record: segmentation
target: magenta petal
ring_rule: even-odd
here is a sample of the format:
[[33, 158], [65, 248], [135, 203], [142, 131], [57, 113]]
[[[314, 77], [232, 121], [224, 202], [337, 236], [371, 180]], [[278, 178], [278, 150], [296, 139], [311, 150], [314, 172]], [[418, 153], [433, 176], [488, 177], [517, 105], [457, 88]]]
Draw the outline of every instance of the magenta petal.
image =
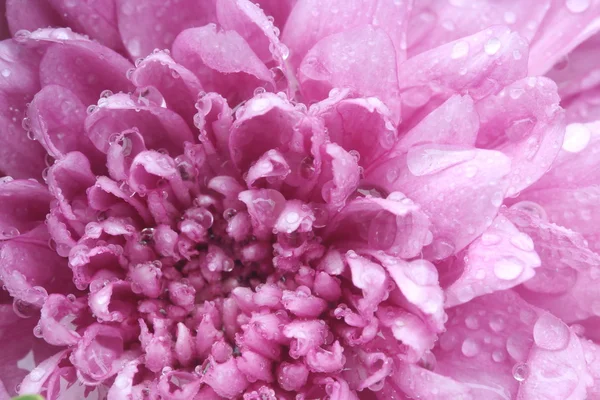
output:
[[51, 294], [46, 300], [41, 310], [41, 315], [39, 324], [44, 340], [48, 343], [57, 346], [72, 346], [77, 344], [81, 336], [75, 331], [76, 325], [71, 325], [73, 320], [77, 318], [85, 306], [84, 303], [72, 301], [63, 295]]
[[125, 364], [122, 370], [116, 376], [114, 384], [110, 388], [107, 394], [107, 400], [126, 400], [131, 398], [134, 377], [138, 370], [139, 360], [132, 360]]
[[477, 103], [476, 108], [481, 120], [481, 125], [477, 142], [478, 147], [495, 149], [501, 151], [511, 158], [510, 186], [507, 195], [511, 196], [517, 194], [545, 174], [557, 155], [563, 142], [565, 126], [564, 113], [560, 107], [555, 84], [546, 78], [536, 78], [530, 77], [516, 82], [508, 86], [496, 96], [491, 96]]
[[469, 386], [456, 381], [450, 378], [431, 371], [413, 364], [401, 364], [390, 378], [390, 379], [402, 393], [415, 398], [429, 398], [439, 400], [454, 400], [460, 398], [468, 399], [472, 398]]
[[216, 5], [218, 22], [223, 29], [237, 32], [243, 37], [254, 52], [265, 64], [275, 58], [279, 63], [283, 63], [289, 54], [289, 50], [279, 40], [278, 35], [279, 31], [272, 22], [268, 20], [267, 16], [258, 5], [248, 0], [217, 0]]
[[49, 211], [49, 206], [52, 198], [47, 188], [34, 181], [26, 180], [9, 180], [0, 184], [0, 240], [10, 239], [19, 235], [26, 233], [35, 228], [44, 220], [46, 215]]
[[387, 160], [372, 168], [366, 172], [365, 184], [388, 191], [401, 190], [420, 207], [431, 220], [434, 241], [428, 249], [434, 259], [442, 259], [463, 248], [482, 233], [494, 217], [502, 203], [507, 186], [506, 178], [510, 170], [510, 160], [500, 152], [480, 149], [463, 149], [441, 145], [423, 145], [411, 148], [406, 155]]
[[[446, 289], [446, 306], [450, 307], [470, 301], [474, 297], [495, 291], [505, 290], [513, 287], [532, 278], [535, 273], [534, 269], [541, 265], [540, 258], [534, 249], [534, 241], [526, 234], [520, 232], [505, 216], [497, 216], [489, 228], [477, 239], [469, 245], [465, 254], [464, 269], [460, 277]], [[457, 264], [452, 268], [459, 268]]]
[[60, 363], [68, 356], [70, 350], [63, 350], [44, 360], [29, 373], [24, 379], [20, 386], [19, 394], [23, 394], [42, 393], [44, 385], [55, 371]]
[[[552, 2], [551, 6], [541, 25], [531, 46], [531, 56], [529, 60], [529, 72], [533, 75], [540, 75], [545, 73], [559, 60], [564, 57], [581, 43], [600, 30], [600, 25], [598, 21], [598, 14], [600, 10], [600, 2], [593, 0], [592, 1], [576, 2], [572, 1], [566, 2]], [[577, 27], [571, 35], [562, 35], [558, 36], [552, 33], [558, 30], [568, 30], [572, 27]]]
[[271, 73], [244, 39], [237, 32], [218, 30], [215, 24], [210, 24], [203, 27], [185, 30], [178, 36], [173, 44], [173, 59], [195, 73], [206, 90], [219, 93], [229, 100], [231, 104], [237, 104], [251, 96], [256, 88], [272, 81]]
[[375, 96], [385, 103], [392, 112], [396, 121], [398, 119], [399, 107], [398, 83], [396, 61], [396, 55], [393, 43], [383, 30], [369, 25], [328, 36], [319, 41], [305, 56], [299, 68], [298, 77], [303, 95], [309, 101], [318, 101], [326, 98], [332, 88], [351, 88], [364, 96]]
[[160, 0], [153, 0], [142, 3], [131, 2], [126, 0], [116, 0], [117, 16], [120, 33], [128, 52], [133, 59], [148, 56], [155, 48], [168, 50], [179, 33], [186, 29], [205, 25], [216, 20], [215, 0], [187, 0], [176, 3], [165, 2]]
[[290, 61], [293, 66], [297, 66], [315, 44], [330, 35], [354, 29], [359, 26], [371, 25], [380, 27], [391, 40], [393, 44], [395, 54], [394, 59], [399, 63], [405, 60], [406, 38], [406, 23], [412, 7], [411, 2], [379, 2], [374, 4], [366, 0], [339, 0], [323, 2], [319, 0], [299, 0], [292, 10], [283, 33], [283, 40], [290, 48], [291, 52]]
[[48, 2], [40, 2], [36, 0], [6, 0], [6, 16], [10, 31], [13, 35], [18, 31], [22, 29], [33, 31], [39, 28], [45, 28], [49, 26], [62, 26], [62, 20], [60, 16]]
[[202, 87], [196, 76], [184, 67], [174, 62], [170, 56], [163, 52], [157, 52], [151, 54], [140, 63], [130, 77], [131, 81], [139, 88], [147, 86], [153, 86], [158, 89], [164, 97], [168, 107], [174, 110], [190, 123], [192, 122], [193, 116], [196, 111], [193, 105]]
[[126, 94], [115, 94], [105, 99], [99, 107], [86, 118], [85, 129], [89, 138], [100, 151], [107, 153], [111, 140], [117, 139], [113, 134], [136, 127], [142, 135], [146, 147], [150, 149], [159, 149], [163, 148], [175, 154], [179, 154], [182, 144], [186, 141], [192, 141], [193, 137], [190, 129], [182, 118], [174, 112], [151, 102], [146, 98], [138, 99]]
[[86, 115], [86, 106], [69, 90], [61, 86], [49, 85], [37, 93], [28, 109], [28, 115], [32, 130], [36, 138], [53, 158], [62, 158], [71, 151], [80, 151], [96, 159], [100, 156], [84, 133], [84, 122]]
[[[103, 45], [118, 51], [122, 49], [123, 45], [118, 31], [115, 4], [115, 0], [109, 0], [101, 3], [101, 4], [93, 2], [72, 2], [68, 0], [49, 0], [48, 2], [58, 14], [63, 16], [67, 24], [57, 24], [60, 26], [70, 26], [76, 31], [88, 35]], [[45, 24], [36, 26], [42, 29], [50, 25], [56, 26], [56, 24]]]
[[40, 80], [43, 86], [54, 84], [68, 88], [82, 101], [86, 104], [90, 104], [96, 101], [103, 90], [111, 90], [115, 92], [122, 90], [127, 91], [131, 90], [131, 84], [126, 78], [125, 73], [132, 66], [127, 60], [117, 53], [95, 42], [78, 38], [71, 38], [67, 35], [63, 38], [60, 30], [43, 30], [30, 36], [34, 39], [38, 38], [47, 43], [56, 42], [49, 46], [41, 61], [40, 68]]
[[[498, 91], [503, 87], [527, 75], [527, 64], [528, 52], [526, 40], [506, 27], [500, 26], [493, 27], [456, 41], [438, 47], [411, 58], [399, 66], [398, 79], [403, 96], [403, 102], [413, 106], [421, 106], [436, 92], [447, 91], [451, 94], [469, 94], [473, 99], [478, 100]], [[435, 87], [431, 86], [434, 81]]]
[[321, 173], [318, 178], [319, 181], [316, 188], [320, 199], [329, 205], [332, 210], [338, 211], [345, 203], [348, 197], [357, 189], [360, 179], [360, 175], [361, 171], [354, 156], [335, 143], [330, 143], [321, 147], [322, 167]]

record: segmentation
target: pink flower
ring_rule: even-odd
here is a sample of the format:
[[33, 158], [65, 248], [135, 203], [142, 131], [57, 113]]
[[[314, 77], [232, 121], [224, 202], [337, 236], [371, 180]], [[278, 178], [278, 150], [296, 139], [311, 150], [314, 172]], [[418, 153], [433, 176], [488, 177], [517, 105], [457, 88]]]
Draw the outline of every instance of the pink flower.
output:
[[600, 110], [600, 4], [598, 0], [475, 1], [259, 0], [153, 0], [147, 1], [5, 0], [8, 29], [0, 25], [0, 35], [13, 35], [0, 43], [0, 275], [5, 291], [0, 292], [0, 400], [19, 394], [39, 393], [47, 399], [170, 400], [204, 399], [339, 400], [406, 399], [577, 400], [600, 398], [600, 289], [599, 192]]

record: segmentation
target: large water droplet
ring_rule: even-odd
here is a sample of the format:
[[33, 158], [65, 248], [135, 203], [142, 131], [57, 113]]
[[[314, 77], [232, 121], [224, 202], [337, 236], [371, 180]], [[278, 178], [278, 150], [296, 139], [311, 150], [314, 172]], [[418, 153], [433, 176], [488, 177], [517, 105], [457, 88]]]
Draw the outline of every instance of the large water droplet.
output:
[[470, 329], [475, 330], [479, 328], [479, 322], [477, 317], [473, 315], [471, 315], [466, 318], [465, 319], [465, 325]]
[[493, 55], [497, 53], [500, 49], [501, 45], [501, 41], [497, 38], [496, 37], [492, 37], [485, 43], [484, 48], [485, 53], [489, 55]]
[[501, 332], [505, 327], [505, 323], [504, 318], [498, 315], [494, 315], [490, 320], [489, 323], [490, 328], [495, 332]]
[[559, 319], [548, 313], [544, 313], [539, 317], [534, 326], [533, 335], [536, 345], [543, 349], [556, 351], [564, 349], [568, 345], [570, 336], [569, 328], [561, 321]]
[[502, 238], [498, 235], [491, 233], [485, 232], [487, 233], [482, 234], [481, 239], [482, 244], [489, 246], [497, 244], [501, 242]]
[[520, 382], [524, 381], [529, 375], [529, 368], [527, 364], [523, 363], [518, 363], [516, 364], [515, 364], [512, 370], [513, 375], [514, 379]]
[[16, 315], [22, 318], [30, 318], [36, 314], [40, 310], [36, 306], [32, 304], [18, 299], [14, 299], [13, 304], [13, 309]]
[[468, 338], [463, 341], [461, 348], [461, 352], [467, 357], [472, 357], [476, 356], [479, 352], [480, 350], [480, 346], [478, 342], [471, 338]]
[[579, 123], [575, 123], [567, 125], [566, 129], [563, 143], [562, 147], [566, 152], [576, 153], [580, 152], [586, 148], [589, 142], [591, 137], [591, 133], [589, 129], [586, 125]]
[[510, 257], [503, 258], [499, 260], [494, 263], [494, 274], [500, 279], [507, 280], [511, 280], [515, 279], [520, 276], [524, 269], [523, 262], [519, 259], [515, 257], [509, 256]]
[[534, 244], [533, 240], [526, 234], [524, 233], [520, 233], [510, 238], [510, 243], [517, 248], [524, 251], [533, 251], [534, 249]]
[[590, 4], [590, 0], [566, 0], [565, 4], [568, 10], [574, 13], [581, 13], [585, 11], [589, 8]]

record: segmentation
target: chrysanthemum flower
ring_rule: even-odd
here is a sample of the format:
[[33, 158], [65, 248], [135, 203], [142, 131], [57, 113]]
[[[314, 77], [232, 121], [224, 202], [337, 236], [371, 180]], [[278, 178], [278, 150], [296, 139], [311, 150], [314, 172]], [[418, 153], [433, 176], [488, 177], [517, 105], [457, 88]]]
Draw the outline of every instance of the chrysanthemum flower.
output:
[[100, 399], [395, 400], [591, 400], [600, 398], [600, 241], [600, 67], [600, 0], [449, 0], [261, 0], [256, 4], [248, 0], [5, 0], [7, 26], [0, 47], [0, 281], [0, 400], [19, 394], [41, 394], [48, 400]]

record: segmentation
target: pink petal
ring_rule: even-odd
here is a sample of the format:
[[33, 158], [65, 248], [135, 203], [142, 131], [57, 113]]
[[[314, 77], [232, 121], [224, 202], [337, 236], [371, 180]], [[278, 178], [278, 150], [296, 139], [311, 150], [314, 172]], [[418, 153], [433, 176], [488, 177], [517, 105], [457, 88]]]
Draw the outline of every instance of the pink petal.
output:
[[178, 34], [186, 29], [205, 25], [216, 20], [215, 0], [186, 0], [180, 3], [173, 3], [154, 0], [138, 3], [125, 0], [116, 0], [116, 8], [119, 31], [130, 57], [134, 59], [147, 56], [156, 48], [168, 50]]
[[389, 379], [406, 395], [415, 398], [430, 398], [438, 400], [454, 400], [461, 397], [467, 399], [472, 398], [470, 388], [466, 385], [444, 376], [420, 367], [414, 364], [401, 364], [396, 371]]
[[22, 29], [33, 31], [39, 28], [45, 28], [49, 26], [63, 26], [61, 17], [54, 9], [51, 4], [44, 2], [40, 2], [36, 0], [6, 0], [6, 16], [11, 35]]
[[204, 382], [211, 387], [218, 394], [224, 397], [234, 398], [236, 396], [242, 393], [249, 383], [244, 376], [239, 371], [234, 358], [230, 358], [226, 363], [218, 364], [209, 356], [208, 363], [208, 369], [204, 377]]
[[85, 104], [90, 104], [95, 102], [103, 90], [122, 91], [131, 91], [131, 84], [126, 78], [125, 73], [132, 66], [127, 60], [117, 53], [97, 43], [72, 34], [62, 29], [43, 29], [33, 33], [28, 40], [38, 46], [44, 45], [48, 47], [42, 59], [40, 66], [40, 79], [42, 86], [54, 84], [68, 88]]
[[346, 150], [357, 152], [360, 158], [359, 162], [361, 166], [368, 167], [371, 163], [390, 149], [396, 141], [396, 132], [390, 111], [378, 98], [359, 98], [355, 99], [344, 99], [338, 102], [330, 102], [326, 100], [314, 106], [318, 108], [318, 116], [322, 118], [330, 136], [331, 141], [341, 146]]
[[53, 158], [62, 158], [71, 151], [79, 151], [83, 152], [96, 161], [100, 155], [84, 133], [84, 122], [86, 115], [86, 107], [73, 92], [63, 87], [49, 84], [36, 94], [27, 111], [32, 131], [39, 142]]
[[267, 16], [272, 16], [274, 20], [274, 24], [282, 30], [285, 25], [289, 15], [297, 0], [260, 0], [256, 2], [263, 10]]
[[499, 4], [489, 1], [466, 2], [468, 1], [441, 1], [417, 2], [409, 23], [408, 34], [409, 41], [408, 46], [409, 55], [415, 55], [447, 43], [475, 33], [494, 25], [506, 25], [531, 43], [550, 7], [551, 0], [541, 0], [535, 3], [535, 7], [523, 8], [520, 0], [508, 0]]
[[[555, 63], [588, 38], [600, 30], [600, 19], [598, 15], [600, 8], [600, 2], [596, 0], [579, 2], [575, 1], [562, 2], [554, 1], [542, 23], [531, 46], [531, 56], [529, 60], [529, 72], [533, 75], [540, 75], [546, 73]], [[569, 31], [575, 26], [577, 27], [571, 35], [554, 35], [555, 31]]]
[[57, 369], [59, 364], [68, 356], [70, 350], [63, 350], [44, 360], [29, 373], [24, 379], [20, 386], [19, 394], [29, 394], [42, 392], [43, 386], [50, 377], [53, 372]]
[[237, 32], [217, 30], [216, 25], [210, 24], [200, 28], [194, 28], [183, 31], [177, 38], [173, 44], [173, 59], [195, 73], [206, 90], [220, 93], [232, 104], [237, 104], [250, 97], [256, 88], [272, 81], [271, 73], [243, 38]]
[[37, 227], [45, 219], [45, 215], [49, 212], [49, 207], [52, 197], [46, 188], [34, 181], [26, 180], [8, 180], [0, 184], [0, 239], [5, 240], [24, 234]]
[[481, 120], [481, 125], [477, 142], [478, 147], [497, 149], [511, 158], [510, 186], [507, 195], [512, 196], [529, 186], [544, 174], [557, 156], [564, 138], [564, 112], [561, 110], [555, 84], [546, 78], [530, 78], [515, 82], [508, 86], [496, 96], [491, 96], [479, 102], [476, 107]]
[[218, 22], [223, 29], [231, 31], [235, 31], [243, 37], [254, 52], [262, 61], [266, 63], [274, 59], [281, 63], [289, 56], [289, 50], [279, 40], [278, 35], [279, 31], [272, 22], [267, 19], [267, 15], [262, 11], [259, 5], [247, 0], [217, 0], [216, 6]]
[[327, 240], [347, 248], [380, 250], [401, 258], [412, 258], [419, 254], [429, 235], [429, 219], [411, 200], [405, 197], [400, 193], [393, 193], [386, 199], [369, 197], [365, 198], [357, 198], [350, 202], [336, 215], [328, 226], [326, 232]]
[[123, 45], [118, 31], [115, 4], [115, 0], [106, 1], [101, 3], [73, 2], [66, 0], [49, 0], [48, 2], [58, 14], [63, 16], [66, 23], [56, 24], [45, 24], [36, 26], [36, 28], [44, 28], [50, 25], [69, 26], [76, 31], [88, 35], [103, 45], [118, 51], [123, 50]]
[[322, 167], [315, 190], [317, 193], [317, 202], [323, 200], [332, 210], [337, 211], [341, 209], [350, 195], [354, 193], [358, 186], [360, 178], [360, 170], [355, 157], [336, 144], [332, 143], [321, 146]]
[[46, 300], [41, 310], [41, 315], [39, 323], [39, 327], [45, 341], [50, 344], [57, 346], [72, 346], [77, 344], [81, 337], [76, 330], [77, 326], [72, 323], [80, 316], [85, 308], [85, 303], [80, 301], [72, 301], [63, 295], [55, 294], [50, 294]]
[[362, 0], [343, 1], [339, 0], [324, 2], [317, 0], [299, 0], [292, 10], [283, 33], [283, 42], [289, 46], [291, 52], [290, 61], [293, 66], [297, 66], [315, 44], [330, 35], [350, 30], [360, 26], [372, 25], [381, 27], [386, 35], [390, 37], [396, 54], [392, 57], [399, 63], [405, 60], [406, 38], [406, 24], [412, 6], [411, 2], [381, 2], [374, 4], [368, 1]]
[[[475, 101], [497, 92], [503, 87], [527, 75], [527, 42], [517, 34], [502, 26], [493, 27], [456, 41], [438, 47], [411, 58], [399, 66], [398, 77], [404, 103], [413, 107], [418, 107], [424, 104], [437, 92], [452, 94], [469, 94]], [[435, 81], [435, 87], [430, 86]]]
[[[476, 149], [462, 149], [441, 145], [423, 145], [411, 148], [406, 155], [386, 160], [366, 172], [365, 184], [377, 188], [381, 188], [388, 191], [401, 190], [411, 199], [431, 218], [434, 241], [428, 249], [434, 259], [442, 259], [461, 249], [482, 233], [496, 214], [502, 202], [507, 185], [506, 178], [510, 170], [510, 160], [500, 152]], [[463, 207], [468, 202], [469, 208]]]
[[[446, 306], [450, 307], [470, 301], [474, 297], [495, 291], [505, 290], [513, 287], [532, 278], [535, 273], [534, 269], [540, 267], [541, 263], [540, 258], [534, 249], [534, 241], [526, 234], [521, 232], [505, 217], [500, 215], [496, 217], [489, 228], [467, 248], [462, 274], [446, 290]], [[461, 268], [458, 264], [452, 268]]]
[[168, 107], [176, 112], [183, 117], [188, 123], [192, 122], [193, 116], [196, 111], [193, 105], [202, 87], [196, 76], [184, 67], [174, 62], [172, 58], [165, 52], [157, 52], [149, 55], [139, 64], [130, 76], [131, 81], [139, 88], [147, 86], [153, 86], [158, 89], [165, 99]]
[[397, 122], [399, 110], [398, 82], [396, 64], [396, 54], [393, 43], [383, 30], [369, 25], [334, 34], [321, 39], [306, 55], [299, 66], [298, 79], [301, 85], [302, 93], [307, 101], [316, 101], [325, 99], [332, 88], [352, 88], [359, 94], [363, 96], [376, 96], [388, 106]]
[[449, 144], [469, 146], [474, 146], [479, 129], [479, 117], [475, 109], [473, 99], [469, 96], [454, 95], [437, 108], [433, 110], [428, 114], [404, 135], [399, 138], [398, 143], [393, 147], [393, 152], [400, 154], [406, 151], [411, 147], [419, 144], [428, 143]]
[[159, 149], [163, 148], [174, 154], [179, 154], [184, 141], [193, 141], [192, 133], [183, 119], [176, 113], [151, 102], [143, 97], [137, 98], [122, 93], [110, 96], [86, 118], [85, 129], [89, 138], [99, 150], [106, 153], [110, 144], [112, 134], [136, 127], [142, 135], [147, 149]]

